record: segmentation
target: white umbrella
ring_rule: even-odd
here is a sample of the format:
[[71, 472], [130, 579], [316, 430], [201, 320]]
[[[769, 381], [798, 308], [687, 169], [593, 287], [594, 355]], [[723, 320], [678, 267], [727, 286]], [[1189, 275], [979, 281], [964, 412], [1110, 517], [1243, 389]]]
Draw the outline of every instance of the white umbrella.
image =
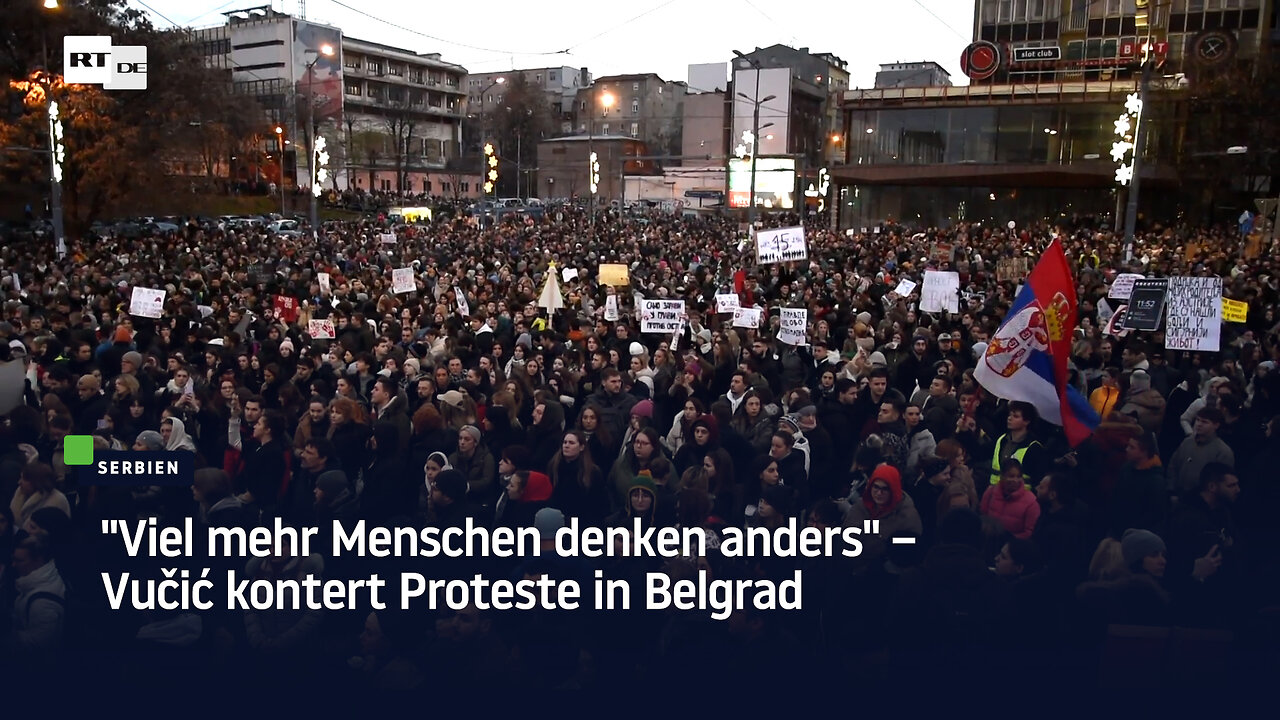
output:
[[564, 307], [563, 299], [559, 285], [557, 271], [553, 262], [548, 269], [546, 276], [546, 282], [539, 298], [538, 305], [553, 312]]

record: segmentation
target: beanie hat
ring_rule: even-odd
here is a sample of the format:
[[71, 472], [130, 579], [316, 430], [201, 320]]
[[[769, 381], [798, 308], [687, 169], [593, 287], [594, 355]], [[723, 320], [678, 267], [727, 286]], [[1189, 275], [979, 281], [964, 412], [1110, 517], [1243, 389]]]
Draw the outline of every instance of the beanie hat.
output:
[[437, 474], [435, 481], [435, 487], [446, 497], [455, 502], [462, 500], [467, 492], [467, 480], [460, 471], [453, 469], [446, 469]]
[[699, 377], [702, 371], [702, 367], [700, 363], [696, 362], [688, 362], [684, 368], [684, 372]]
[[555, 508], [546, 507], [539, 510], [534, 516], [534, 526], [537, 530], [541, 539], [547, 541], [553, 540], [557, 531], [565, 526], [565, 517], [563, 512]]
[[474, 441], [478, 443], [481, 439], [482, 435], [481, 431], [475, 425], [466, 425], [459, 430], [459, 434], [467, 434], [471, 436]]
[[868, 363], [873, 367], [887, 367], [887, 360], [884, 354], [879, 351], [874, 351], [868, 357]]
[[159, 432], [148, 430], [140, 433], [137, 437], [135, 442], [144, 446], [147, 450], [158, 451], [164, 449], [164, 442], [162, 437]]
[[553, 490], [553, 483], [546, 474], [532, 470], [528, 475], [520, 501], [524, 503], [538, 503], [545, 502], [551, 498]]
[[522, 445], [512, 445], [505, 448], [502, 452], [502, 458], [509, 462], [517, 470], [528, 469], [532, 464], [532, 453], [528, 448]]
[[864, 311], [856, 315], [856, 320], [861, 323], [865, 325], [870, 325], [872, 321], [872, 316], [870, 312]]
[[643, 345], [638, 342], [632, 342], [629, 347], [629, 354], [634, 357], [644, 355], [646, 351]]
[[927, 480], [942, 472], [948, 467], [949, 463], [947, 460], [939, 457], [925, 457], [920, 463], [921, 476]]
[[348, 479], [344, 471], [340, 470], [330, 470], [320, 474], [316, 479], [315, 485], [317, 489], [323, 491], [327, 498], [331, 498], [335, 497], [345, 490], [350, 490], [350, 485]]
[[1121, 548], [1124, 561], [1127, 566], [1131, 566], [1148, 556], [1157, 553], [1165, 552], [1166, 548], [1164, 541], [1157, 535], [1147, 530], [1131, 528], [1124, 532], [1121, 542]]
[[405, 374], [410, 377], [418, 375], [421, 371], [420, 366], [420, 362], [415, 358], [410, 357], [404, 361]]
[[1151, 376], [1145, 371], [1140, 369], [1133, 372], [1130, 378], [1130, 385], [1133, 390], [1138, 391], [1145, 391], [1151, 389]]
[[118, 326], [114, 335], [114, 343], [132, 343], [132, 336], [127, 328], [123, 326]]
[[279, 350], [283, 351], [287, 348], [291, 352], [295, 351], [294, 345], [291, 339], [286, 338], [279, 344]]
[[130, 351], [123, 354], [122, 358], [122, 362], [127, 362], [132, 364], [135, 369], [141, 369], [142, 365], [142, 354], [136, 351]]
[[652, 400], [646, 399], [636, 402], [629, 415], [647, 418], [652, 418], [654, 410], [654, 404]]

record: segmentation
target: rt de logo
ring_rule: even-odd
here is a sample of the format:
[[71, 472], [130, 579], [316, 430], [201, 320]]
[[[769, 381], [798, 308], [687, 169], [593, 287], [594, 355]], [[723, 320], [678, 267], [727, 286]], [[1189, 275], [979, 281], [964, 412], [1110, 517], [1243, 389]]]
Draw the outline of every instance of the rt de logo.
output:
[[110, 36], [65, 36], [64, 41], [64, 79], [69, 84], [99, 84], [106, 90], [144, 90], [147, 86], [147, 46], [113, 46]]

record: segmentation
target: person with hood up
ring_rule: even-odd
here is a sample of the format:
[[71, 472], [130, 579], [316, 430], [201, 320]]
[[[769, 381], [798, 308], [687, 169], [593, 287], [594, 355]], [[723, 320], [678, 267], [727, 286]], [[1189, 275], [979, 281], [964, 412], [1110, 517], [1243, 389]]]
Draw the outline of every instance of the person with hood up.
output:
[[844, 527], [864, 527], [867, 521], [878, 521], [879, 532], [863, 536], [863, 553], [859, 556], [861, 566], [865, 569], [883, 560], [888, 552], [891, 537], [908, 537], [919, 538], [923, 533], [922, 522], [911, 497], [904, 492], [900, 472], [889, 463], [882, 463], [874, 469], [860, 496], [854, 495], [847, 500], [849, 505], [844, 516]]
[[1004, 529], [1013, 536], [1022, 539], [1027, 539], [1031, 537], [1040, 514], [1040, 507], [1036, 495], [1027, 488], [1021, 465], [1018, 461], [1011, 458], [1005, 461], [1001, 470], [1000, 480], [997, 484], [989, 486], [983, 494], [980, 504], [981, 514], [999, 520]]
[[467, 425], [460, 429], [458, 437], [458, 448], [448, 459], [449, 465], [462, 474], [468, 487], [467, 494], [472, 501], [481, 505], [487, 505], [495, 499], [496, 492], [493, 488], [496, 475], [496, 463], [488, 448], [481, 443], [482, 436], [480, 430], [473, 425]]
[[172, 451], [182, 450], [194, 453], [195, 449], [194, 443], [186, 431], [184, 422], [179, 417], [170, 417], [162, 421], [160, 432], [165, 443], [165, 450]]
[[1164, 423], [1164, 418], [1167, 401], [1157, 390], [1153, 389], [1151, 376], [1144, 370], [1139, 369], [1133, 372], [1129, 380], [1130, 385], [1120, 409], [1121, 413], [1134, 416], [1145, 432], [1154, 435], [1159, 433]]
[[625, 507], [612, 515], [607, 521], [607, 525], [617, 527], [632, 527], [634, 519], [639, 518], [641, 522], [640, 526], [642, 530], [659, 524], [658, 511], [658, 498], [655, 484], [652, 478], [646, 473], [634, 477], [627, 492], [627, 499]]
[[547, 506], [553, 494], [552, 480], [545, 474], [537, 471], [520, 470], [513, 474], [504, 492], [499, 498], [495, 508], [494, 526], [515, 529], [533, 527], [535, 517], [538, 511]]
[[1167, 564], [1165, 543], [1161, 537], [1147, 530], [1131, 528], [1126, 530], [1119, 542], [1111, 538], [1104, 539], [1099, 547], [1100, 554], [1105, 547], [1118, 545], [1124, 564], [1117, 577], [1083, 583], [1076, 589], [1076, 597], [1091, 625], [1099, 631], [1112, 624], [1156, 626], [1168, 626], [1173, 620], [1171, 599], [1163, 584]]
[[677, 474], [682, 476], [688, 469], [700, 467], [706, 455], [719, 447], [719, 425], [713, 415], [705, 414], [694, 420], [689, 429], [689, 436], [676, 452], [673, 461]]

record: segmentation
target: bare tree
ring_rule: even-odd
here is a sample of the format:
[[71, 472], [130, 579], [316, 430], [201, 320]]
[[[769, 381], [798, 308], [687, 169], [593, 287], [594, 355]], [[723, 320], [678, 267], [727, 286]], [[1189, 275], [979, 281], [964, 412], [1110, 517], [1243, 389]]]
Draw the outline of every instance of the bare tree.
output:
[[407, 182], [408, 172], [412, 157], [411, 151], [417, 119], [410, 107], [408, 96], [402, 94], [399, 99], [390, 101], [384, 119], [384, 124], [392, 142], [392, 158], [396, 174], [396, 191], [402, 193]]

